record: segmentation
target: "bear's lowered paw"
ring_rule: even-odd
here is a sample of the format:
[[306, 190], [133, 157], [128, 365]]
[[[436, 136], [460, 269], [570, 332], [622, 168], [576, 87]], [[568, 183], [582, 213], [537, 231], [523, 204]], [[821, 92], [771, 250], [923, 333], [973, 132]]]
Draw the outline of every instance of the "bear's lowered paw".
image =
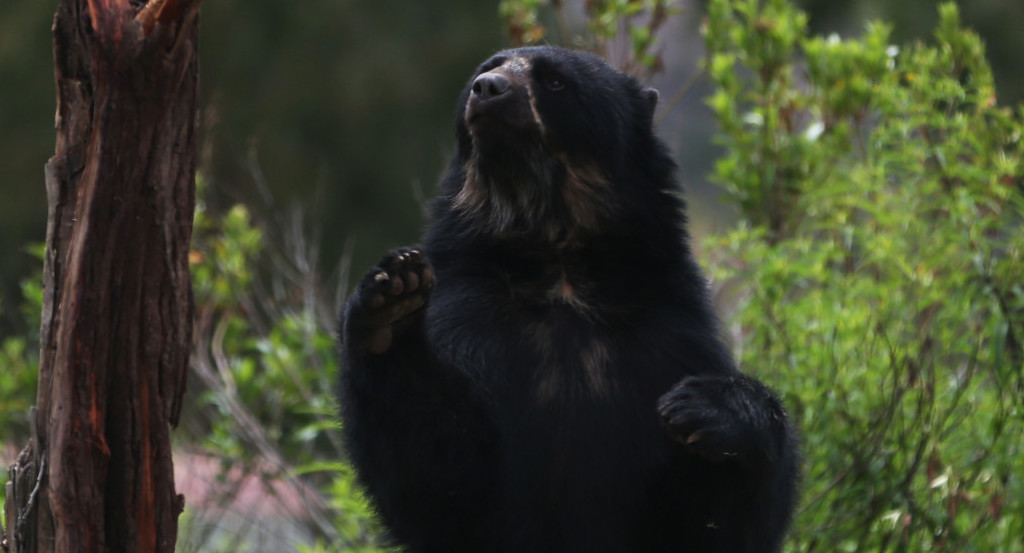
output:
[[[776, 456], [773, 433], [784, 424], [778, 400], [765, 388], [755, 381], [741, 375], [729, 376], [696, 376], [686, 378], [658, 400], [657, 408], [663, 424], [673, 439], [684, 444], [693, 452], [708, 460], [717, 462], [734, 460], [742, 464], [754, 464], [771, 460]], [[766, 414], [779, 420], [764, 420]]]

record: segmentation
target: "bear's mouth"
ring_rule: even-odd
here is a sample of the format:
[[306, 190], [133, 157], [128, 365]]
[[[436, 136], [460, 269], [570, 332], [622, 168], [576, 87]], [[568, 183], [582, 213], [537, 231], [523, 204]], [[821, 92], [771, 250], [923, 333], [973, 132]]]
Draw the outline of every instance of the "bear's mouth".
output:
[[495, 118], [492, 114], [487, 113], [487, 111], [476, 106], [472, 102], [467, 105], [465, 120], [468, 126], [472, 129], [481, 125], [498, 124], [503, 124], [499, 118]]
[[532, 116], [528, 102], [515, 96], [504, 98], [492, 99], [482, 101], [475, 97], [471, 97], [467, 103], [465, 114], [465, 120], [472, 134], [476, 135], [482, 132], [499, 132], [503, 131], [510, 132], [536, 130], [537, 126]]

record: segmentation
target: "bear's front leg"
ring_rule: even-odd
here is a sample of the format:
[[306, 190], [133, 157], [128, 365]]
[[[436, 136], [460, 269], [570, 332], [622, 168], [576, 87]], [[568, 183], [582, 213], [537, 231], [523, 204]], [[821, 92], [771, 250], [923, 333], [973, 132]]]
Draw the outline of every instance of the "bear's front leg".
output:
[[781, 402], [768, 388], [752, 378], [735, 372], [722, 376], [695, 376], [686, 378], [658, 400], [657, 408], [663, 424], [669, 434], [687, 454], [679, 471], [691, 470], [690, 492], [706, 498], [700, 514], [708, 519], [703, 530], [708, 546], [703, 550], [726, 553], [774, 553], [778, 551], [795, 502], [798, 459], [796, 440]]
[[485, 514], [495, 465], [492, 418], [478, 390], [460, 368], [439, 362], [427, 337], [425, 309], [434, 285], [434, 270], [419, 248], [405, 248], [392, 251], [363, 277], [346, 306], [340, 324], [342, 366], [340, 400], [347, 451], [361, 481], [389, 530], [412, 553], [458, 553], [476, 551], [478, 519]]

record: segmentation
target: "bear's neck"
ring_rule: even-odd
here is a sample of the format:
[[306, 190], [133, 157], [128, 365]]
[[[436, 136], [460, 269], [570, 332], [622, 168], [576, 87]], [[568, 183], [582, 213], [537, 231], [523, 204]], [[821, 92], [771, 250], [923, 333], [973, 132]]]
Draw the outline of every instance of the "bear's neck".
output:
[[464, 180], [452, 206], [470, 220], [473, 229], [497, 237], [566, 246], [600, 234], [603, 223], [611, 213], [613, 202], [613, 185], [596, 164], [575, 162], [563, 156], [553, 156], [538, 147], [518, 152], [504, 152], [493, 155], [473, 155], [464, 166]]

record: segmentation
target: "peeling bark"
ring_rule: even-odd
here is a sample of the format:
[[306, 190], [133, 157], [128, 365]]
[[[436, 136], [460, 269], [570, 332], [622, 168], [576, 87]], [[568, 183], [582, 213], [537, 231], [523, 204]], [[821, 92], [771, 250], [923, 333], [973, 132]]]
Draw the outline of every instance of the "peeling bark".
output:
[[198, 0], [152, 0], [141, 7], [128, 0], [61, 0], [53, 25], [57, 98], [55, 155], [47, 162], [45, 174], [48, 203], [39, 389], [33, 438], [11, 470], [8, 490], [7, 549], [11, 552], [173, 552], [183, 498], [175, 493], [169, 431], [178, 423], [190, 350], [193, 310], [188, 261], [193, 216], [198, 78]]

